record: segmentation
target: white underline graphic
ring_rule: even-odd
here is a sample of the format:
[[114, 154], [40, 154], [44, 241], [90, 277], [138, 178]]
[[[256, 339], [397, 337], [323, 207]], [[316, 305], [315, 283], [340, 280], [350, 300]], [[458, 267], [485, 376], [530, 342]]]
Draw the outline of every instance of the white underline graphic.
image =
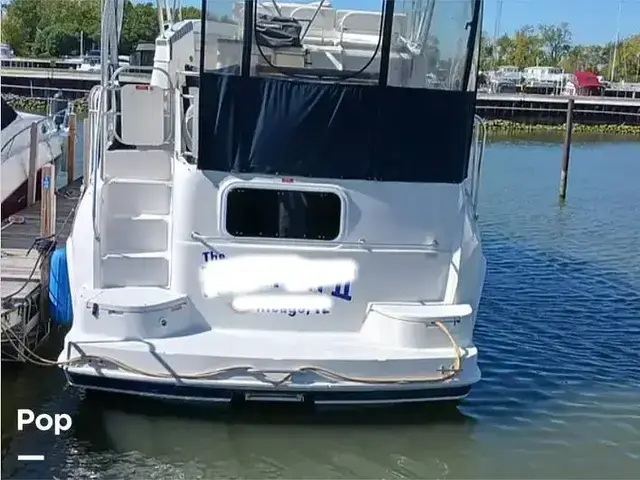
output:
[[19, 461], [41, 461], [45, 459], [45, 455], [18, 455], [17, 457]]

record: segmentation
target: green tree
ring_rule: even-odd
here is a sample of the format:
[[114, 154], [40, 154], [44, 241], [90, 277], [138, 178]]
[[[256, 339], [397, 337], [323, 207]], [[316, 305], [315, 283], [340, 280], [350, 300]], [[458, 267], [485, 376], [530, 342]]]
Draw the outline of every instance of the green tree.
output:
[[553, 66], [558, 65], [561, 59], [570, 52], [572, 35], [569, 29], [569, 23], [563, 22], [558, 25], [538, 25], [538, 33], [540, 45], [545, 54], [545, 62]]
[[481, 71], [485, 71], [493, 69], [496, 67], [495, 63], [495, 58], [496, 50], [494, 42], [489, 36], [486, 31], [483, 31], [481, 38], [480, 61], [480, 65], [479, 67]]
[[[494, 69], [501, 65], [513, 65], [523, 68], [529, 66], [542, 65], [559, 66], [570, 72], [583, 70], [609, 76], [611, 71], [614, 46], [612, 42], [601, 45], [571, 45], [572, 36], [568, 23], [562, 23], [558, 25], [541, 25], [535, 30], [530, 26], [525, 26], [512, 35], [504, 35], [497, 39], [492, 39], [483, 31], [483, 36], [480, 62], [482, 70]], [[616, 80], [633, 81], [640, 81], [640, 33], [621, 40], [618, 46], [616, 60]]]
[[46, 0], [14, 0], [7, 5], [6, 12], [1, 25], [2, 42], [9, 44], [18, 56], [23, 56], [30, 55], [31, 51], [41, 19], [41, 15], [45, 6]]
[[131, 54], [139, 43], [143, 43], [154, 42], [159, 33], [159, 29], [157, 11], [152, 3], [140, 4], [135, 4], [128, 0], [125, 4], [123, 27], [119, 48], [122, 54]]
[[78, 52], [78, 38], [73, 31], [69, 31], [66, 25], [50, 25], [38, 30], [32, 49], [34, 55], [48, 57], [58, 57], [66, 53]]
[[506, 34], [497, 39], [494, 46], [495, 50], [495, 56], [497, 64], [496, 66], [502, 65], [509, 62], [507, 59], [511, 54], [514, 48], [514, 40]]
[[[29, 56], [54, 57], [80, 53], [80, 40], [81, 36], [99, 46], [100, 34], [101, 0], [11, 0], [9, 4], [3, 5], [4, 15], [0, 28], [3, 43], [8, 43], [18, 56]], [[502, 65], [515, 65], [522, 68], [539, 64], [562, 66], [566, 71], [587, 70], [609, 75], [612, 65], [614, 44], [610, 42], [603, 45], [572, 45], [572, 37], [569, 25], [564, 22], [557, 25], [540, 25], [536, 30], [529, 26], [524, 26], [513, 34], [494, 39], [483, 32], [480, 56], [480, 69], [486, 71]], [[130, 54], [139, 43], [154, 42], [159, 32], [158, 18], [155, 3], [137, 3], [127, 0], [125, 4], [125, 12], [120, 47], [121, 54]], [[640, 33], [620, 41], [618, 45], [616, 60], [616, 79], [631, 81], [640, 81]], [[201, 19], [201, 11], [195, 7], [187, 7], [182, 10], [182, 19]], [[428, 47], [428, 58], [436, 60], [439, 56], [438, 45]], [[219, 17], [211, 12], [210, 17], [223, 22], [233, 22], [228, 16]]]
[[80, 41], [81, 35], [92, 40], [97, 44], [100, 36], [100, 0], [47, 0], [44, 5], [32, 51], [36, 55], [50, 57], [57, 57], [63, 55], [80, 54]]
[[637, 34], [626, 39], [621, 42], [618, 48], [618, 65], [616, 68], [616, 77], [626, 81], [640, 81], [640, 34]]
[[532, 26], [525, 26], [517, 31], [513, 39], [511, 49], [506, 57], [507, 63], [522, 68], [537, 64], [543, 55], [541, 48], [540, 38], [535, 34]]
[[189, 19], [200, 19], [201, 17], [201, 10], [195, 7], [189, 6], [190, 7], [186, 7], [182, 8], [182, 17], [184, 20]]

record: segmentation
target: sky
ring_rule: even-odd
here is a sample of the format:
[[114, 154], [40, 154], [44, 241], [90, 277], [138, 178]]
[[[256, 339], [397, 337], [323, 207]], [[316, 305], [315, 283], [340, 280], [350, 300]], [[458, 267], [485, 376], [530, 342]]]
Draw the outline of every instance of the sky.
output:
[[[621, 11], [619, 28], [621, 38], [640, 33], [640, 0], [581, 0], [502, 0], [502, 14], [500, 20], [500, 33], [511, 33], [527, 23], [534, 26], [541, 24], [556, 24], [567, 21], [573, 34], [573, 42], [579, 44], [593, 44], [614, 41], [616, 35], [618, 19], [618, 10], [621, 2]], [[498, 0], [485, 0], [485, 6], [483, 24], [483, 30], [493, 36], [497, 10]]]
[[[640, 33], [640, 0], [502, 0], [502, 14], [500, 18], [500, 33], [511, 33], [527, 24], [531, 25], [569, 23], [573, 36], [573, 42], [577, 44], [592, 44], [609, 42], [615, 40], [618, 23], [618, 9], [621, 4], [621, 12], [619, 25], [621, 38], [634, 34]], [[483, 30], [493, 36], [499, 0], [484, 0]], [[351, 8], [370, 9], [379, 7], [381, 0], [333, 0], [333, 5], [337, 8]], [[183, 0], [183, 5], [201, 6], [201, 0]], [[217, 1], [228, 4], [228, 0], [208, 0], [213, 2]], [[150, 0], [133, 0], [144, 3]], [[442, 1], [462, 1], [460, 0], [438, 0]]]

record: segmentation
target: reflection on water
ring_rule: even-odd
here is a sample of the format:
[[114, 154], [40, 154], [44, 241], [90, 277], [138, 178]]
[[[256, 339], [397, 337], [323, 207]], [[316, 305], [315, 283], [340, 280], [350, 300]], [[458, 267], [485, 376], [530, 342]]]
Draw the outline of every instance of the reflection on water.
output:
[[[483, 380], [459, 408], [445, 407], [370, 408], [358, 411], [333, 410], [319, 413], [280, 407], [255, 407], [238, 409], [186, 408], [115, 396], [85, 396], [64, 388], [61, 376], [49, 369], [21, 379], [32, 386], [3, 383], [3, 430], [6, 410], [18, 405], [5, 400], [10, 387], [44, 411], [73, 413], [74, 428], [59, 438], [33, 430], [17, 436], [10, 444], [1, 473], [7, 478], [393, 478], [636, 478], [640, 469], [640, 355], [640, 248], [636, 242], [640, 224], [640, 193], [636, 179], [640, 177], [640, 143], [574, 145], [567, 205], [560, 209], [557, 202], [560, 150], [556, 143], [497, 143], [488, 147], [481, 202], [488, 275], [477, 328]], [[46, 453], [46, 461], [27, 465], [16, 461], [17, 453]]]

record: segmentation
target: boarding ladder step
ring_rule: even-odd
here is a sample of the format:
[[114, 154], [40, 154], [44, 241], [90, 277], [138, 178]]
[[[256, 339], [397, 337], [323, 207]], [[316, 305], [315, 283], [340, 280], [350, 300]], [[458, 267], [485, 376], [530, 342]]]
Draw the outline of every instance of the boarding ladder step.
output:
[[101, 241], [99, 245], [100, 263], [99, 286], [104, 288], [127, 287], [165, 287], [169, 285], [170, 263], [170, 250], [172, 179], [171, 153], [162, 149], [108, 151], [105, 157], [105, 182], [102, 189]]

